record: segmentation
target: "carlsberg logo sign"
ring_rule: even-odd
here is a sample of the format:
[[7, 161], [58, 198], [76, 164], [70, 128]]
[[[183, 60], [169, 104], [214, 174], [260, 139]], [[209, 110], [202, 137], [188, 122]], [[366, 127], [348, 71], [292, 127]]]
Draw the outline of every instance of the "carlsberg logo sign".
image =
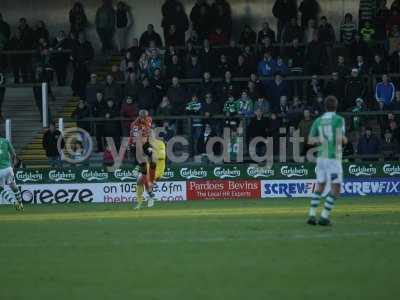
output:
[[91, 181], [96, 181], [107, 180], [108, 178], [108, 173], [103, 171], [89, 170], [85, 169], [87, 170], [82, 170], [81, 175], [81, 176], [84, 180]]
[[216, 167], [215, 169], [214, 167], [214, 176], [222, 179], [227, 178], [233, 178], [240, 177], [241, 173], [240, 170], [235, 167], [232, 169], [220, 167]]
[[51, 170], [49, 173], [49, 178], [51, 181], [58, 182], [62, 181], [66, 182], [73, 181], [76, 179], [76, 175], [70, 170], [65, 172], [63, 171], [55, 170]]
[[385, 164], [383, 167], [383, 171], [385, 175], [386, 174], [392, 176], [400, 175], [400, 165]]
[[289, 178], [294, 177], [303, 177], [308, 175], [308, 169], [307, 169], [303, 166], [282, 166], [281, 169], [281, 174]]
[[182, 168], [180, 171], [181, 178], [182, 177], [187, 179], [191, 179], [195, 178], [197, 179], [206, 178], [208, 174], [207, 175], [207, 171], [202, 168], [198, 169]]
[[167, 168], [162, 177], [164, 179], [171, 179], [175, 177], [175, 173], [172, 169], [168, 168]]
[[126, 170], [118, 169], [114, 171], [114, 177], [122, 181], [129, 180], [136, 180], [138, 175], [138, 174], [137, 170]]
[[275, 175], [273, 174], [275, 173], [273, 169], [269, 169], [255, 166], [249, 166], [247, 169], [247, 175], [254, 178], [267, 178]]
[[365, 166], [350, 165], [349, 168], [349, 174], [356, 176], [371, 176], [376, 174], [377, 173], [377, 169], [371, 165], [369, 167]]
[[16, 179], [22, 182], [39, 182], [43, 181], [43, 174], [38, 171], [33, 172], [17, 171], [16, 174]]

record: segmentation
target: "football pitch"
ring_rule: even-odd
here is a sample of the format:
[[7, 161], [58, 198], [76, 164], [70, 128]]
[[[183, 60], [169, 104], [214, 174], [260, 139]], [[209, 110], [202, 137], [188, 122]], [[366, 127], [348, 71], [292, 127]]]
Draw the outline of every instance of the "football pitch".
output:
[[155, 208], [134, 211], [129, 204], [111, 205], [58, 205], [26, 206], [24, 213], [17, 213], [12, 207], [0, 206], [0, 300], [21, 299], [190, 299], [397, 299], [400, 294], [400, 197], [361, 197], [339, 199], [334, 211], [332, 227], [310, 226], [305, 224], [309, 201], [305, 199], [248, 201], [198, 201], [158, 204]]

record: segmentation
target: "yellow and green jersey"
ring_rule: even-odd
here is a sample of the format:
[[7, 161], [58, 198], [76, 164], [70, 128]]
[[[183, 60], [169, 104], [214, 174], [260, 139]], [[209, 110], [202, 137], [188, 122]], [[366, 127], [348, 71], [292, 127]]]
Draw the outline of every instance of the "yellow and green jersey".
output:
[[318, 158], [324, 158], [342, 160], [342, 139], [345, 134], [345, 123], [344, 118], [333, 112], [326, 112], [321, 116], [314, 121], [309, 134], [310, 139], [317, 138], [319, 142]]
[[4, 169], [12, 166], [11, 157], [11, 153], [15, 152], [14, 151], [13, 147], [10, 142], [6, 139], [4, 138], [0, 138], [0, 169]]

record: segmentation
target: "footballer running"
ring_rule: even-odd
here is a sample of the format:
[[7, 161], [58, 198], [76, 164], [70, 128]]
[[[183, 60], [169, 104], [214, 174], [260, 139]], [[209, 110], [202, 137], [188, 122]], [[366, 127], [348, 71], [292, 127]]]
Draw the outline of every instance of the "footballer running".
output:
[[[326, 112], [315, 120], [310, 130], [309, 139], [309, 144], [318, 146], [316, 169], [316, 175], [317, 187], [310, 204], [309, 217], [307, 223], [311, 225], [318, 225], [326, 226], [331, 224], [330, 220], [330, 216], [336, 201], [340, 194], [341, 184], [343, 181], [342, 156], [342, 146], [347, 143], [347, 139], [345, 135], [345, 123], [344, 118], [340, 116], [336, 113], [338, 105], [338, 101], [336, 97], [332, 96], [327, 96], [325, 100], [325, 106]], [[316, 211], [322, 198], [322, 194], [329, 183], [331, 189], [325, 198], [323, 210], [317, 222]]]
[[5, 190], [5, 185], [8, 185], [11, 189], [14, 195], [15, 199], [15, 206], [18, 211], [23, 211], [23, 206], [22, 201], [21, 194], [16, 184], [14, 176], [13, 167], [17, 162], [17, 159], [15, 151], [12, 145], [8, 140], [4, 138], [0, 138], [0, 195], [9, 202], [12, 203], [12, 197], [9, 192]]

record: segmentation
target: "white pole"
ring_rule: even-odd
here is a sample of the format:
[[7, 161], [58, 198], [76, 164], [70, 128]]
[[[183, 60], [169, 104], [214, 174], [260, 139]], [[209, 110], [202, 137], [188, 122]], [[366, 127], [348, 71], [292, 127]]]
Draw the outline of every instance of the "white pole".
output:
[[43, 128], [48, 127], [48, 121], [49, 123], [48, 116], [48, 84], [45, 82], [43, 82], [42, 85], [42, 112]]
[[58, 123], [58, 129], [62, 134], [64, 130], [64, 123], [63, 118], [59, 118]]
[[12, 141], [11, 126], [11, 119], [6, 119], [5, 123], [5, 127], [6, 139], [11, 142]]

